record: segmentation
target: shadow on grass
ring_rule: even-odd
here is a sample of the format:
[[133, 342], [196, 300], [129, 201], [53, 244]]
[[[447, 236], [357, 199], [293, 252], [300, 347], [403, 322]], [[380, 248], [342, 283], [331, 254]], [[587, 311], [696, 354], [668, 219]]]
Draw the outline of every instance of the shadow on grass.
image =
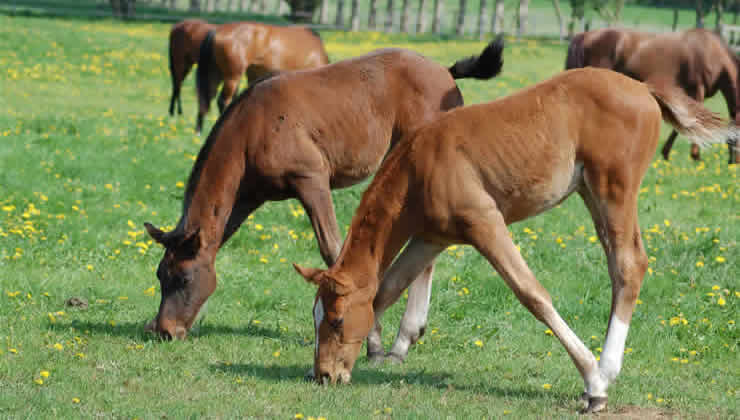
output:
[[[466, 384], [458, 384], [454, 379], [454, 374], [443, 372], [430, 373], [425, 370], [415, 371], [410, 371], [403, 373], [382, 371], [369, 366], [354, 368], [352, 378], [352, 384], [359, 385], [391, 385], [404, 383], [404, 386], [414, 386], [446, 390], [462, 391], [477, 394], [487, 394], [502, 398], [543, 399], [546, 393], [548, 398], [555, 398], [559, 400], [568, 401], [577, 397], [569, 393], [554, 391], [542, 391], [528, 387], [501, 387], [491, 384], [484, 378], [478, 382]], [[252, 363], [227, 365], [218, 363], [209, 365], [211, 370], [230, 375], [239, 376], [252, 376], [266, 381], [279, 382], [290, 380], [298, 382], [310, 382], [305, 377], [306, 372], [310, 369], [310, 365], [268, 365]]]
[[[104, 322], [74, 320], [70, 322], [58, 322], [50, 325], [52, 329], [61, 330], [73, 328], [91, 335], [103, 335], [123, 337], [145, 341], [155, 341], [159, 339], [153, 334], [144, 330], [146, 322], [124, 322], [112, 324]], [[242, 327], [235, 327], [223, 325], [204, 324], [192, 328], [188, 336], [197, 337], [203, 337], [223, 335], [238, 335], [274, 339], [298, 345], [309, 345], [312, 343], [305, 343], [302, 337], [294, 333], [289, 333], [274, 329], [251, 325]]]

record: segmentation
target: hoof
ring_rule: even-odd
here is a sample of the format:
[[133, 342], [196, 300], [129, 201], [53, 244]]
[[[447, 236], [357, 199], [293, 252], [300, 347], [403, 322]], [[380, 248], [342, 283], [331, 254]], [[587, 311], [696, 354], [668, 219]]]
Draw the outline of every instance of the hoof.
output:
[[607, 405], [607, 397], [605, 396], [603, 397], [588, 397], [588, 405], [580, 413], [585, 414], [595, 413], [601, 411], [605, 409]]
[[375, 365], [379, 365], [383, 363], [385, 359], [384, 353], [382, 352], [375, 352], [371, 353], [368, 353], [367, 357], [370, 364]]
[[391, 363], [398, 364], [402, 364], [404, 361], [405, 357], [394, 353], [388, 353], [386, 356], [386, 360], [390, 361]]
[[304, 380], [309, 382], [313, 382], [315, 379], [314, 371], [311, 367], [304, 375]]

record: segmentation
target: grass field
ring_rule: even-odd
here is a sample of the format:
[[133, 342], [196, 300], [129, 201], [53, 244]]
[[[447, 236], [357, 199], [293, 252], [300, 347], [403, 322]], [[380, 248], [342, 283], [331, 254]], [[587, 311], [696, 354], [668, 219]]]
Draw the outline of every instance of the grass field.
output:
[[[184, 183], [203, 139], [193, 135], [195, 104], [192, 88], [184, 90], [185, 119], [166, 116], [170, 89], [165, 47], [169, 25], [44, 19], [0, 16], [0, 418], [235, 418], [575, 418], [583, 381], [560, 344], [521, 306], [497, 274], [469, 247], [451, 247], [440, 259], [436, 273], [427, 335], [412, 349], [406, 364], [373, 367], [361, 356], [350, 386], [324, 388], [302, 381], [312, 363], [313, 337], [311, 306], [315, 290], [293, 271], [290, 262], [322, 266], [309, 223], [296, 201], [272, 203], [257, 211], [220, 253], [216, 264], [220, 283], [203, 322], [185, 342], [161, 342], [143, 333], [143, 324], [155, 315], [160, 296], [154, 271], [163, 251], [144, 234], [143, 221], [171, 227], [179, 219]], [[656, 158], [644, 181], [638, 207], [650, 264], [630, 333], [622, 374], [610, 390], [608, 415], [633, 417], [731, 418], [740, 416], [738, 342], [740, 195], [737, 166], [727, 167], [725, 147], [706, 149], [701, 164], [689, 161], [687, 144], [678, 145], [669, 164]], [[611, 296], [605, 258], [582, 202], [575, 197], [544, 215], [510, 227], [532, 270], [549, 290], [564, 319], [597, 355], [603, 343]], [[491, 82], [461, 81], [467, 103], [491, 100], [551, 76], [563, 68], [564, 44], [530, 40], [507, 42], [503, 75]], [[445, 64], [480, 51], [484, 43], [418, 41], [400, 36], [323, 32], [332, 61], [391, 45], [409, 47]], [[334, 193], [340, 224], [345, 231], [365, 184]], [[403, 305], [398, 305], [384, 317], [386, 346], [393, 340]], [[89, 302], [87, 309], [64, 305], [73, 296]], [[712, 109], [725, 112], [720, 98], [706, 102]]]

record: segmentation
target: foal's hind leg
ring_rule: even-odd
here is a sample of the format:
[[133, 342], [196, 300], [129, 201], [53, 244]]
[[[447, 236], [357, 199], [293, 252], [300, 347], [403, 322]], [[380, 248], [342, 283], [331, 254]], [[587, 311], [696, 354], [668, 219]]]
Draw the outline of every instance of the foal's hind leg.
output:
[[[599, 363], [599, 372], [610, 383], [615, 380], [621, 369], [624, 351], [629, 325], [647, 266], [648, 260], [643, 247], [637, 218], [637, 189], [640, 185], [627, 185], [620, 183], [619, 189], [624, 192], [615, 199], [614, 191], [599, 191], [586, 187], [579, 191], [591, 214], [602, 245], [607, 255], [609, 271], [612, 284], [612, 301], [610, 317], [604, 347]], [[592, 178], [586, 185], [608, 185], [611, 183]]]
[[341, 248], [341, 239], [334, 209], [328, 177], [319, 175], [310, 177], [299, 177], [291, 181], [298, 197], [310, 218], [317, 240], [320, 252], [327, 266], [331, 266], [338, 256]]
[[587, 392], [590, 397], [589, 411], [597, 411], [605, 407], [608, 382], [601, 372], [593, 355], [561, 317], [552, 304], [550, 295], [537, 280], [526, 264], [509, 235], [502, 215], [492, 202], [489, 207], [472, 211], [462, 217], [460, 224], [469, 226], [466, 233], [467, 240], [478, 249], [501, 275], [523, 305], [539, 320], [548, 326], [563, 345], [578, 369], [585, 383]]
[[401, 254], [384, 274], [382, 281], [373, 303], [375, 316], [375, 323], [368, 336], [367, 350], [369, 359], [373, 361], [381, 361], [385, 356], [381, 338], [382, 326], [380, 320], [385, 310], [397, 301], [403, 291], [411, 284], [406, 309], [400, 324], [399, 331], [388, 357], [396, 361], [403, 361], [407, 355], [409, 347], [417, 341], [424, 333], [426, 327], [433, 272], [433, 262], [437, 255], [443, 251], [445, 247], [437, 244], [429, 243], [417, 238], [413, 238]]

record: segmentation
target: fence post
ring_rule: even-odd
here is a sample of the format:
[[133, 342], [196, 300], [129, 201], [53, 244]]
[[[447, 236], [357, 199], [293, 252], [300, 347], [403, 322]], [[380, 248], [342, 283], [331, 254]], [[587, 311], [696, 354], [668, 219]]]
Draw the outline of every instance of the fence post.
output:
[[457, 17], [456, 34], [459, 36], [464, 34], [464, 29], [466, 9], [466, 0], [460, 0], [460, 4]]
[[393, 22], [394, 9], [393, 0], [387, 0], [386, 16], [385, 25], [385, 31], [388, 32], [392, 32]]
[[340, 28], [344, 27], [343, 12], [344, 6], [344, 0], [337, 0], [337, 12], [335, 20], [335, 27], [336, 25], [339, 29]]
[[355, 31], [359, 30], [360, 23], [359, 20], [359, 0], [351, 0], [351, 15], [350, 19], [351, 31]]
[[519, 37], [527, 33], [528, 13], [528, 6], [529, 0], [519, 0], [518, 21], [517, 36]]
[[426, 31], [427, 24], [426, 15], [424, 11], [426, 8], [426, 0], [419, 0], [419, 4], [417, 17], [416, 28], [416, 33], [422, 33]]
[[440, 33], [440, 25], [442, 10], [442, 0], [434, 0], [434, 11], [432, 27], [432, 31], [435, 35]]
[[402, 12], [400, 20], [400, 31], [403, 33], [409, 33], [409, 26], [408, 17], [410, 5], [410, 0], [402, 0]]
[[480, 0], [480, 6], [478, 20], [478, 29], [477, 27], [478, 36], [479, 40], [483, 40], [484, 36], [484, 23], [485, 19], [484, 18], [487, 13], [486, 8], [486, 0]]
[[500, 34], [503, 30], [504, 6], [504, 0], [495, 0], [494, 12], [491, 23], [492, 31], [495, 34]]

